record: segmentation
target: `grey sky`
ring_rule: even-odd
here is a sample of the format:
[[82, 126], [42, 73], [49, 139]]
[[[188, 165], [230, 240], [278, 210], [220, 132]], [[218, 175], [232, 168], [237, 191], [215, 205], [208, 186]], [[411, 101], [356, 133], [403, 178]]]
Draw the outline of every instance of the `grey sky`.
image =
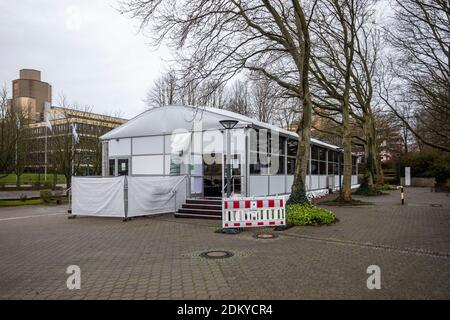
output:
[[118, 13], [113, 7], [117, 5], [117, 1], [99, 0], [94, 1], [84, 0], [21, 0], [19, 1], [0, 1], [0, 86], [6, 85], [11, 92], [11, 80], [18, 78], [20, 68], [31, 68], [41, 70], [42, 80], [51, 83], [53, 91], [53, 105], [58, 105], [59, 97], [62, 92], [70, 102], [93, 106], [95, 112], [114, 112], [120, 110], [122, 116], [129, 118], [144, 110], [143, 99], [147, 90], [167, 65], [163, 59], [169, 58], [167, 49], [155, 49], [147, 45], [148, 39], [137, 33], [137, 23]]

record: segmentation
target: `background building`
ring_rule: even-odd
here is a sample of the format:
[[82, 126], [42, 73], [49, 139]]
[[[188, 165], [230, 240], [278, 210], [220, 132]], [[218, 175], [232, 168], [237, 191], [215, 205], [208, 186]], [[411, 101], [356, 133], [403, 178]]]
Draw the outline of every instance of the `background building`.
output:
[[20, 78], [12, 81], [12, 98], [10, 101], [10, 107], [21, 110], [31, 122], [39, 122], [44, 120], [44, 114], [45, 104], [48, 103], [51, 105], [52, 99], [52, 88], [48, 83], [41, 81], [41, 71], [30, 69], [22, 69], [20, 72]]
[[89, 109], [83, 110], [76, 108], [52, 106], [52, 94], [51, 85], [41, 80], [41, 71], [23, 68], [20, 72], [20, 78], [12, 81], [12, 98], [8, 102], [8, 106], [16, 117], [20, 118], [21, 133], [16, 146], [16, 172], [55, 173], [63, 174], [68, 178], [73, 174], [84, 175], [101, 174], [101, 146], [99, 138], [102, 135], [126, 122], [126, 119], [93, 113]]

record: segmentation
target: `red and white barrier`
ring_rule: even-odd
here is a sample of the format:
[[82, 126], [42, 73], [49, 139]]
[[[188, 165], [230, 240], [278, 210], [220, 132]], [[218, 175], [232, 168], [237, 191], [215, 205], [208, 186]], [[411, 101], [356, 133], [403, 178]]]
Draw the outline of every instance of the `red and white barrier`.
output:
[[285, 203], [284, 197], [275, 196], [277, 197], [251, 198], [239, 198], [235, 199], [231, 198], [222, 200], [222, 228], [266, 227], [271, 226], [282, 226], [286, 224]]

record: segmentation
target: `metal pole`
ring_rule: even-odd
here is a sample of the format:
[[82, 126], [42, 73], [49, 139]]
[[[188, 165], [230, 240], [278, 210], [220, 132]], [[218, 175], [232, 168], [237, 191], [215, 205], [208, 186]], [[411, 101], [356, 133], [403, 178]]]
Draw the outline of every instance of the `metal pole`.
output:
[[72, 143], [71, 158], [72, 158], [71, 161], [71, 176], [74, 176], [74, 137], [72, 133]]
[[227, 131], [227, 155], [226, 159], [227, 175], [227, 197], [229, 198], [231, 195], [231, 149], [231, 138], [230, 129], [226, 129]]
[[47, 165], [48, 161], [47, 154], [48, 151], [47, 146], [48, 139], [47, 137], [48, 131], [48, 127], [45, 127], [45, 158], [44, 175], [44, 181], [47, 181]]
[[401, 186], [401, 203], [403, 206], [404, 202], [404, 188], [405, 187]]
[[341, 153], [338, 153], [338, 166], [339, 182], [339, 193], [342, 194], [341, 189], [342, 189], [341, 184]]

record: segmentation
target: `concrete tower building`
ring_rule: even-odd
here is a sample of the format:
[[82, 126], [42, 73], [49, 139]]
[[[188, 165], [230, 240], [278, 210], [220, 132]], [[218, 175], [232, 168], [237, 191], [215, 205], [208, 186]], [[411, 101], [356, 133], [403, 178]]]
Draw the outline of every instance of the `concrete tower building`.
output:
[[12, 98], [10, 102], [11, 107], [21, 109], [31, 122], [38, 122], [43, 121], [45, 105], [47, 101], [51, 106], [52, 98], [51, 84], [41, 81], [41, 72], [33, 69], [22, 69], [20, 72], [20, 78], [12, 81]]

